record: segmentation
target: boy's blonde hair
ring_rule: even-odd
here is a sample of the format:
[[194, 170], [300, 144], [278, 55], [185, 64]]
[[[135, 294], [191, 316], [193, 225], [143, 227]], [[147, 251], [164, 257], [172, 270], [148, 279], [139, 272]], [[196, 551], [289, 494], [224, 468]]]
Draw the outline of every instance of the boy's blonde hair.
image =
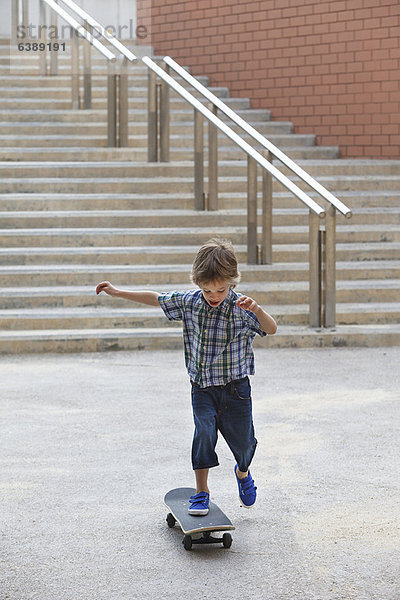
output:
[[205, 243], [199, 250], [193, 263], [191, 275], [191, 281], [200, 287], [217, 280], [222, 280], [229, 283], [230, 288], [234, 288], [239, 282], [241, 276], [238, 270], [238, 265], [232, 243], [228, 240], [216, 238], [212, 238]]

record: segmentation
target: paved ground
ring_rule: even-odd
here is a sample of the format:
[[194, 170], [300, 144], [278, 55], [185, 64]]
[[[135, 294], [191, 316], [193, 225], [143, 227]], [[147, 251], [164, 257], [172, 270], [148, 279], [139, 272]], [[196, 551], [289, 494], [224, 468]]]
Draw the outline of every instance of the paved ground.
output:
[[276, 600], [400, 600], [400, 495], [399, 378], [400, 348], [339, 349], [285, 350], [260, 349], [256, 351], [256, 374], [252, 380], [256, 433], [260, 443], [251, 469], [260, 491], [257, 506], [250, 512], [238, 506], [232, 458], [223, 440], [217, 444], [221, 466], [211, 472], [212, 495], [236, 524], [231, 550], [201, 546], [188, 553], [183, 550], [179, 528], [167, 529], [163, 493], [178, 485], [192, 485], [190, 454], [192, 426], [188, 381], [181, 352], [125, 352], [105, 354], [14, 356], [0, 358], [1, 395], [0, 480], [0, 600], [109, 600], [197, 598]]

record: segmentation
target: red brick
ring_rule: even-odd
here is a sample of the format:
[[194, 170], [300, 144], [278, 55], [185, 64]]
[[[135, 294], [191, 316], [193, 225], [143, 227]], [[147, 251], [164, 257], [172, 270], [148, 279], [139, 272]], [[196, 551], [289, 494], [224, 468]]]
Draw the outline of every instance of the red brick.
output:
[[380, 44], [382, 48], [398, 48], [399, 46], [399, 36], [400, 32], [396, 34], [389, 38], [380, 40], [378, 41]]
[[383, 69], [392, 70], [394, 69], [399, 70], [399, 60], [393, 59], [390, 59], [386, 60], [382, 60], [381, 63], [381, 68]]
[[[193, 73], [210, 75], [213, 85], [229, 85], [233, 95], [250, 96], [253, 105], [273, 109], [275, 119], [293, 119], [296, 130], [311, 128], [324, 143], [340, 143], [342, 154], [363, 156], [399, 153], [399, 139], [393, 141], [394, 133], [400, 136], [400, 122], [395, 122], [399, 111], [400, 77], [399, 19], [400, 11], [398, 0], [385, 0], [385, 6], [377, 6], [377, 0], [334, 0], [322, 2], [318, 0], [271, 0], [238, 2], [233, 5], [227, 0], [216, 3], [206, 0], [180, 2], [153, 0], [151, 23], [146, 14], [145, 2], [138, 0], [138, 21], [142, 15], [149, 24], [156, 53], [169, 52], [180, 61], [194, 66]], [[364, 137], [354, 135], [356, 128], [362, 134], [363, 125], [375, 126], [370, 130], [371, 142], [361, 146]], [[337, 135], [332, 135], [331, 127], [350, 129]], [[395, 151], [391, 150], [391, 143], [396, 143]]]

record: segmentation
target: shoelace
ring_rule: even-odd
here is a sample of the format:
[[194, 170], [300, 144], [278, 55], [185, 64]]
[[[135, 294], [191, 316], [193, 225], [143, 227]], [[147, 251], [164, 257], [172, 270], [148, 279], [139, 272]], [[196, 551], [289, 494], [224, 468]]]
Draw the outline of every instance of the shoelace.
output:
[[203, 505], [203, 507], [206, 503], [207, 499], [207, 494], [203, 492], [202, 492], [190, 497], [189, 500], [191, 504], [195, 504], [198, 503]]

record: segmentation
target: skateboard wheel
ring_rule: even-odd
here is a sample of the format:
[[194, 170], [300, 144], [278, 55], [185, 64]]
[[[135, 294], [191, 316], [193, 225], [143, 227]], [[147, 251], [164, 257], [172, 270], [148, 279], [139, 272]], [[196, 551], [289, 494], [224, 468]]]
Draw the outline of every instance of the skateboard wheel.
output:
[[192, 539], [190, 535], [185, 535], [182, 542], [184, 546], [185, 550], [191, 550], [192, 546]]
[[170, 513], [169, 512], [166, 518], [166, 521], [168, 525], [170, 528], [174, 527], [174, 526], [176, 522], [176, 518], [175, 520], [174, 516]]
[[232, 544], [232, 537], [229, 533], [225, 533], [222, 539], [224, 548], [230, 548]]

